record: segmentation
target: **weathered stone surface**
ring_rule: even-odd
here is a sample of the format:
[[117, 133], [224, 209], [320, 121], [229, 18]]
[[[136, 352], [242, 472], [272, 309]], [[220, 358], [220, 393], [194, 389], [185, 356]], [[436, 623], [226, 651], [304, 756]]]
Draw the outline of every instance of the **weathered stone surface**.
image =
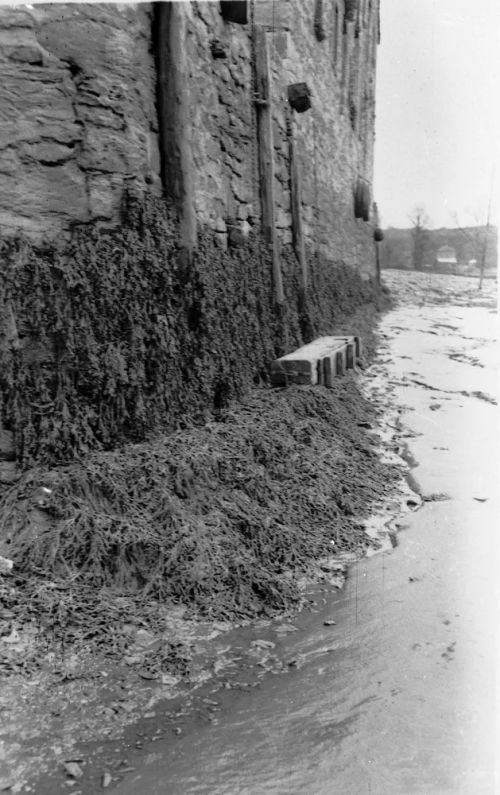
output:
[[[69, 162], [62, 165], [46, 166], [38, 163], [33, 167], [12, 175], [5, 175], [0, 181], [0, 224], [5, 230], [15, 232], [19, 227], [39, 238], [45, 227], [49, 229], [51, 219], [53, 230], [65, 226], [74, 220], [85, 221], [89, 220], [85, 175], [79, 170], [74, 162]], [[51, 214], [55, 214], [53, 218], [47, 218]]]
[[2, 7], [1, 24], [2, 30], [8, 30], [14, 28], [20, 29], [25, 28], [33, 28], [35, 25], [35, 20], [29, 10], [21, 7], [11, 6], [13, 7]]
[[[22, 8], [0, 8], [0, 223], [5, 231], [23, 230], [35, 238], [63, 234], [72, 221], [117, 218], [124, 182], [134, 178], [160, 192], [160, 163], [156, 109], [156, 80], [149, 4], [46, 4]], [[340, 2], [338, 25], [332, 8], [323, 17], [325, 40], [319, 45], [314, 32], [314, 0], [259, 0], [255, 8], [255, 23], [265, 25], [270, 52], [276, 213], [279, 240], [287, 244], [292, 238], [289, 185], [290, 179], [287, 88], [290, 84], [306, 82], [312, 91], [312, 110], [292, 114], [295, 155], [302, 182], [303, 230], [308, 247], [348, 264], [365, 264], [367, 273], [374, 270], [374, 250], [371, 225], [354, 219], [352, 191], [359, 176], [370, 182], [373, 168], [374, 81], [379, 3], [364, 4], [360, 34], [357, 39], [352, 21], [343, 27], [343, 6]], [[183, 3], [186, 20], [186, 50], [189, 67], [186, 76], [194, 165], [194, 202], [198, 220], [216, 227], [218, 219], [229, 214], [244, 222], [259, 222], [260, 212], [258, 205], [256, 112], [250, 26], [226, 25], [222, 19], [218, 2]], [[216, 40], [226, 58], [214, 58], [212, 43]]]
[[88, 127], [85, 132], [81, 150], [78, 160], [80, 167], [86, 170], [90, 169], [112, 173], [126, 173], [128, 169], [127, 154], [126, 147], [122, 137], [116, 132], [108, 128]]
[[114, 108], [103, 106], [99, 104], [99, 98], [90, 95], [84, 100], [75, 102], [74, 106], [78, 120], [83, 125], [89, 124], [101, 127], [108, 127], [115, 130], [122, 130], [126, 128], [126, 122], [123, 115]]
[[111, 219], [117, 215], [118, 209], [123, 187], [123, 180], [121, 176], [117, 175], [92, 174], [88, 176], [88, 182], [89, 214], [92, 219], [102, 218]]
[[25, 142], [20, 146], [18, 151], [21, 162], [27, 162], [31, 161], [53, 166], [61, 164], [74, 157], [74, 147], [59, 143], [55, 141], [46, 141], [42, 140], [34, 143]]
[[36, 239], [56, 236], [68, 229], [71, 222], [116, 217], [121, 200], [124, 175], [147, 181], [155, 190], [159, 190], [159, 157], [156, 137], [155, 78], [150, 42], [151, 30], [149, 6], [84, 4], [47, 4], [25, 9], [0, 9], [0, 191], [0, 223], [4, 233], [24, 232]]

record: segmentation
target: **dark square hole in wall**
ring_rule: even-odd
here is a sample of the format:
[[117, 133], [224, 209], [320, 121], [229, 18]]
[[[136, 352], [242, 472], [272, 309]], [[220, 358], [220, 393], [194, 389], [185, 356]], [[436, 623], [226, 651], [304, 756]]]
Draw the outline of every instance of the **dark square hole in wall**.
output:
[[296, 84], [292, 84], [288, 86], [288, 99], [292, 108], [299, 113], [305, 112], [307, 110], [311, 107], [310, 90], [306, 83], [298, 83]]
[[220, 8], [221, 14], [225, 21], [240, 24], [248, 24], [248, 4], [247, 0], [220, 0]]
[[210, 44], [211, 54], [214, 59], [223, 59], [227, 58], [227, 54], [225, 46], [223, 45], [221, 41], [217, 39], [213, 39]]

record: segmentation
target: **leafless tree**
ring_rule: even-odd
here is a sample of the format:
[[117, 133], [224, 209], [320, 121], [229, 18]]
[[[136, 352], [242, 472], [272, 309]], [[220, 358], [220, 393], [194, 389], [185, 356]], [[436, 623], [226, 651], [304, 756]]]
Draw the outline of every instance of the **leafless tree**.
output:
[[413, 242], [412, 260], [414, 270], [422, 270], [425, 257], [429, 250], [429, 241], [428, 228], [430, 224], [430, 220], [425, 211], [424, 206], [416, 206], [409, 217], [412, 226], [411, 231]]
[[459, 219], [458, 213], [454, 213], [453, 218], [456, 225], [457, 229], [467, 242], [469, 251], [479, 267], [479, 282], [478, 289], [482, 289], [486, 260], [488, 251], [490, 220], [490, 207], [489, 205], [486, 224], [482, 223], [478, 212], [474, 215], [475, 224], [468, 227], [462, 226]]
[[476, 227], [471, 230], [462, 228], [458, 221], [458, 213], [454, 216], [458, 227], [472, 242], [474, 246], [475, 258], [479, 265], [479, 280], [478, 289], [481, 290], [483, 282], [488, 248], [493, 194], [495, 178], [495, 167], [493, 164], [491, 172], [489, 196], [485, 225], [481, 226], [479, 219], [479, 214], [476, 214]]

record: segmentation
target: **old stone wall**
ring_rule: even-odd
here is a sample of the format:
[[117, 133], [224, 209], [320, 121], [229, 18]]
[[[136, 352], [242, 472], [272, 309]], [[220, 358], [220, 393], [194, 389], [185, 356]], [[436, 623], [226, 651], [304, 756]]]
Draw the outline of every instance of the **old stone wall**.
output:
[[186, 3], [185, 12], [188, 16], [186, 45], [190, 56], [191, 71], [188, 89], [190, 96], [193, 156], [195, 171], [195, 201], [197, 218], [203, 223], [207, 223], [226, 239], [228, 222], [237, 221], [244, 231], [248, 231], [249, 223], [256, 223], [259, 217], [257, 179], [255, 113], [252, 95], [253, 77], [250, 26], [224, 22], [219, 9], [219, 3], [210, 2]]
[[36, 239], [56, 237], [67, 230], [72, 222], [88, 222], [98, 219], [113, 219], [116, 215], [125, 181], [131, 179], [149, 183], [153, 190], [160, 189], [153, 57], [150, 45], [150, 13], [147, 6], [72, 4], [50, 4], [0, 9], [0, 234], [11, 234], [21, 231]]
[[371, 188], [373, 164], [375, 55], [378, 36], [378, 17], [376, 3], [361, 0], [349, 14], [348, 2], [323, 3], [316, 1], [289, 0], [290, 31], [272, 34], [274, 92], [275, 144], [279, 161], [277, 194], [281, 209], [278, 220], [284, 241], [290, 238], [289, 193], [286, 131], [287, 85], [306, 81], [312, 93], [310, 110], [292, 115], [297, 154], [303, 183], [302, 207], [306, 238], [312, 249], [330, 258], [343, 260], [368, 272], [372, 272], [373, 262], [372, 226], [354, 217], [353, 196], [359, 178]]
[[[336, 261], [343, 261], [370, 274], [375, 266], [371, 224], [355, 218], [353, 196], [359, 178], [371, 186], [373, 163], [374, 90], [379, 0], [254, 0], [248, 3], [249, 19], [247, 25], [224, 21], [218, 2], [183, 2], [185, 18], [185, 45], [189, 70], [183, 90], [188, 94], [194, 207], [198, 223], [211, 226], [226, 246], [229, 229], [245, 235], [261, 221], [254, 84], [253, 23], [266, 26], [271, 62], [276, 224], [281, 243], [291, 243], [289, 139], [287, 135], [288, 84], [306, 82], [311, 91], [311, 109], [291, 116], [298, 165], [302, 178], [302, 215], [307, 248]], [[157, 192], [161, 191], [154, 46], [152, 5], [55, 5], [0, 9], [0, 232], [9, 234], [21, 230], [33, 237], [57, 237], [74, 223], [116, 219], [125, 181], [134, 180]]]
[[[61, 4], [0, 8], [0, 377], [0, 484], [17, 477], [15, 454], [61, 460], [71, 447], [107, 446], [213, 404], [218, 408], [269, 372], [271, 360], [319, 334], [345, 332], [347, 315], [377, 297], [375, 287], [362, 278], [375, 274], [374, 219], [369, 218], [373, 161], [375, 60], [378, 37], [378, 0], [248, 0], [245, 24], [224, 19], [220, 2], [188, 1], [174, 4]], [[311, 106], [300, 113], [289, 104], [289, 86], [307, 84]], [[361, 216], [354, 197], [360, 183], [366, 190]], [[19, 241], [23, 236], [38, 244], [33, 247]], [[295, 188], [301, 180], [301, 201]], [[303, 246], [296, 241], [301, 227]]]
[[[302, 177], [302, 210], [305, 238], [310, 250], [372, 273], [374, 265], [373, 226], [354, 217], [353, 196], [359, 177], [372, 189], [376, 49], [379, 35], [378, 2], [371, 1], [324, 3], [316, 0], [257, 0], [252, 5], [253, 21], [266, 27], [271, 57], [276, 219], [279, 240], [286, 244], [292, 242], [289, 146], [286, 119], [289, 114], [288, 85], [305, 81], [312, 92], [310, 111], [292, 114], [297, 156]], [[196, 169], [195, 188], [197, 217], [225, 236], [227, 224], [236, 219], [243, 234], [260, 221], [259, 197], [251, 26], [223, 21], [217, 3], [186, 3], [192, 71], [190, 78], [194, 156]], [[318, 5], [321, 34], [318, 38]]]

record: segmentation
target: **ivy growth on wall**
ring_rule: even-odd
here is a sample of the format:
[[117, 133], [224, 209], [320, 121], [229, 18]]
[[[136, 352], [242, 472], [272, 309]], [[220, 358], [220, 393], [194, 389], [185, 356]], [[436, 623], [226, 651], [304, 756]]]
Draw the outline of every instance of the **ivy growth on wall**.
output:
[[121, 226], [103, 231], [91, 225], [76, 230], [68, 246], [38, 248], [21, 240], [0, 241], [0, 317], [9, 319], [0, 328], [0, 425], [15, 432], [18, 462], [25, 467], [36, 463], [55, 464], [81, 457], [92, 449], [108, 449], [128, 440], [140, 440], [161, 428], [181, 427], [192, 422], [201, 422], [257, 383], [266, 383], [272, 359], [318, 335], [340, 329], [341, 320], [376, 297], [376, 288], [350, 268], [317, 259], [311, 262], [311, 286], [307, 297], [301, 296], [298, 264], [291, 248], [282, 252], [286, 300], [279, 313], [273, 303], [271, 256], [258, 235], [251, 236], [246, 244], [223, 251], [214, 233], [204, 230], [190, 267], [183, 265], [176, 228], [162, 199], [130, 193], [124, 201]]

